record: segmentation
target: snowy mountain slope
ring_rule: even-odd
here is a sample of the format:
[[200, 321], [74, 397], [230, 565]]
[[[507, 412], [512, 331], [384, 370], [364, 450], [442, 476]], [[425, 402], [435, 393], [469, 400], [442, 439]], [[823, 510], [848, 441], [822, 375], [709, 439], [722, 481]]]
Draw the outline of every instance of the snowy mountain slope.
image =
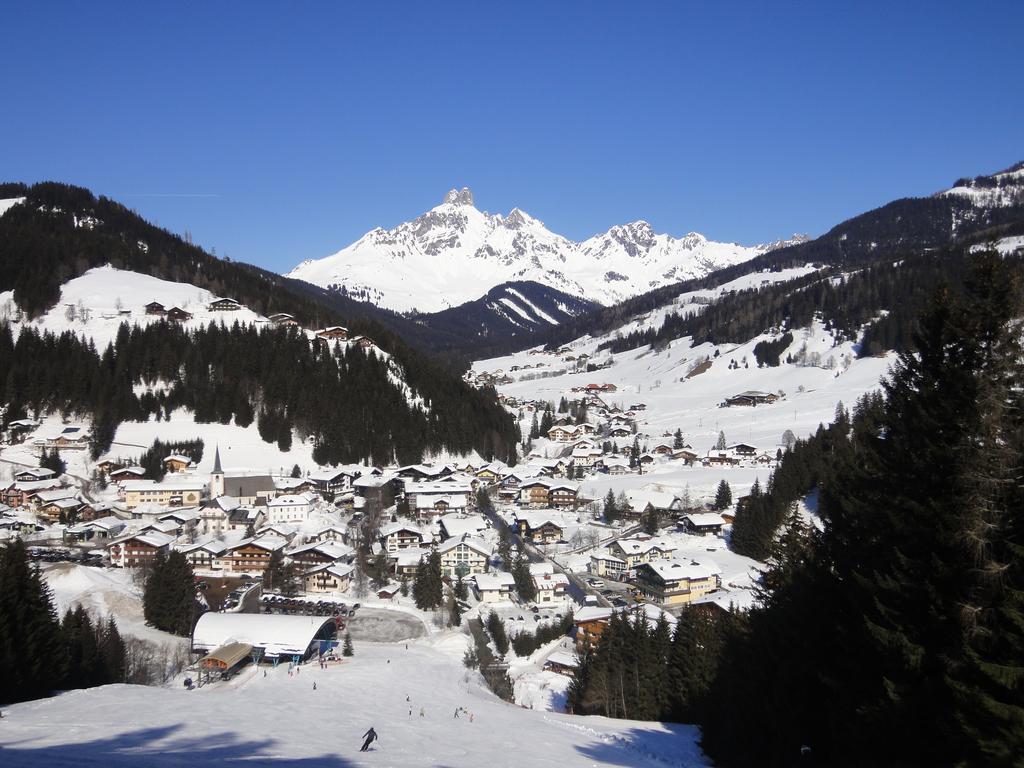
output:
[[417, 316], [416, 322], [445, 334], [458, 335], [467, 341], [471, 337], [495, 340], [523, 334], [527, 335], [542, 329], [553, 327], [598, 307], [599, 305], [533, 281], [517, 281], [496, 286], [479, 299], [440, 312]]
[[[577, 372], [574, 365], [561, 363], [558, 354], [535, 355], [526, 350], [510, 355], [474, 362], [473, 373], [502, 370], [515, 381], [497, 386], [499, 393], [521, 399], [557, 401], [579, 397], [570, 389], [593, 383], [613, 383], [618, 391], [601, 397], [608, 404], [627, 409], [640, 402], [646, 406], [637, 417], [641, 445], [655, 446], [678, 428], [699, 455], [713, 448], [720, 431], [730, 443], [743, 441], [774, 455], [787, 429], [802, 437], [833, 419], [837, 402], [851, 407], [859, 396], [878, 387], [894, 356], [856, 358], [853, 342], [840, 342], [819, 322], [792, 331], [794, 340], [781, 357], [800, 355], [801, 363], [758, 369], [752, 347], [774, 336], [764, 332], [741, 344], [693, 344], [689, 337], [677, 339], [658, 351], [646, 346], [613, 355], [597, 348], [618, 334], [661, 325], [667, 312], [700, 312], [719, 296], [768, 283], [784, 282], [816, 271], [808, 266], [779, 271], [749, 274], [715, 288], [684, 293], [670, 304], [640, 315], [609, 334], [582, 337], [568, 344], [574, 354], [587, 353], [593, 363], [610, 366], [590, 373]], [[676, 491], [688, 485], [695, 496], [711, 498], [720, 479], [728, 479], [735, 493], [746, 493], [756, 478], [766, 484], [770, 467], [688, 467], [672, 461], [641, 475], [597, 476], [583, 480], [582, 494], [599, 499], [610, 487], [617, 491], [659, 484]], [[749, 390], [786, 393], [777, 403], [750, 408], [720, 406], [726, 396]], [[555, 456], [566, 447], [540, 440], [537, 446]], [[632, 437], [614, 441], [622, 448], [632, 443]], [[520, 424], [524, 434], [529, 431], [530, 415]], [[543, 377], [532, 367], [543, 361]]]
[[[30, 321], [18, 306], [11, 291], [0, 292], [0, 323], [7, 323], [16, 337], [26, 327], [56, 335], [69, 332], [92, 342], [100, 352], [116, 338], [122, 324], [143, 326], [162, 321], [163, 317], [146, 314], [145, 305], [155, 300], [168, 308], [176, 306], [192, 314], [192, 318], [180, 324], [187, 329], [195, 329], [215, 323], [252, 325], [258, 327], [271, 324], [267, 318], [247, 308], [231, 311], [213, 311], [207, 306], [216, 297], [209, 291], [187, 283], [171, 282], [143, 274], [106, 266], [92, 269], [62, 285], [60, 300], [51, 310]], [[288, 451], [281, 451], [276, 443], [262, 440], [255, 422], [243, 428], [235, 424], [198, 423], [190, 411], [177, 408], [168, 421], [123, 421], [118, 426], [107, 456], [119, 459], [137, 458], [158, 437], [164, 440], [204, 439], [207, 447], [202, 468], [208, 470], [212, 466], [214, 445], [219, 445], [225, 466], [231, 469], [284, 473], [295, 464], [312, 465], [313, 440], [296, 438]], [[387, 380], [414, 408], [430, 410], [408, 384], [403, 367], [387, 352], [377, 348], [372, 352], [387, 363]], [[87, 452], [68, 452], [69, 471], [87, 478], [91, 472]], [[27, 444], [5, 448], [2, 455], [6, 459], [32, 464], [37, 460], [30, 451], [30, 439]], [[61, 422], [60, 417], [52, 416], [43, 420], [39, 434], [53, 432]], [[135, 394], [143, 394], [149, 387], [138, 383]], [[313, 337], [313, 331], [306, 330], [306, 336]]]
[[606, 305], [656, 287], [748, 260], [773, 246], [745, 246], [713, 242], [694, 232], [680, 238], [654, 233], [649, 224], [638, 220], [578, 244], [547, 229], [544, 224], [516, 207], [507, 216], [482, 212], [476, 208], [470, 190], [450, 191], [442, 203], [421, 216], [387, 231], [377, 227], [349, 246], [324, 259], [303, 261], [286, 276], [333, 288], [402, 312], [435, 312], [474, 300], [503, 282], [531, 280]]
[[[192, 690], [117, 685], [77, 691], [5, 708], [0, 747], [6, 765], [28, 768], [88, 767], [121, 768], [143, 764], [157, 768], [186, 765], [202, 768], [238, 763], [250, 766], [341, 768], [372, 765], [411, 768], [423, 766], [581, 768], [597, 765], [692, 768], [709, 764], [695, 744], [700, 733], [692, 726], [575, 716], [524, 709], [498, 700], [485, 689], [481, 678], [461, 665], [467, 636], [445, 633], [407, 644], [357, 643], [355, 656], [325, 670], [309, 663], [293, 678], [284, 664], [268, 670], [266, 677], [249, 666], [235, 680]], [[379, 736], [368, 752], [359, 752], [363, 733], [372, 726]], [[474, 719], [452, 717], [458, 707], [469, 709]]]

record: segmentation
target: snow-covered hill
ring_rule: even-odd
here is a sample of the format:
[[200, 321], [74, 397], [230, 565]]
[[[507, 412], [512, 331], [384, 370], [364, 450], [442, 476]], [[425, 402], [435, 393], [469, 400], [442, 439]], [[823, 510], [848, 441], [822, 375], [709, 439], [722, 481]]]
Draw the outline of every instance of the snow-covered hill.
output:
[[326, 287], [336, 287], [350, 294], [399, 311], [435, 312], [476, 299], [503, 282], [531, 280], [605, 305], [672, 282], [704, 275], [717, 269], [748, 260], [782, 243], [750, 247], [710, 241], [695, 232], [680, 238], [655, 233], [647, 222], [639, 221], [613, 228], [578, 244], [547, 229], [544, 224], [516, 207], [507, 216], [478, 211], [469, 189], [449, 192], [442, 203], [417, 218], [389, 230], [377, 227], [349, 246], [326, 258], [301, 262], [288, 276]]
[[[694, 768], [709, 765], [696, 745], [700, 732], [693, 726], [575, 716], [530, 710], [500, 701], [487, 691], [478, 673], [467, 671], [461, 664], [467, 636], [445, 633], [405, 644], [357, 643], [355, 656], [325, 670], [309, 663], [294, 678], [283, 664], [266, 672], [248, 667], [234, 680], [193, 690], [116, 685], [77, 691], [5, 708], [0, 746], [4, 766], [23, 768], [170, 766], [212, 767], [227, 765], [335, 768], [373, 765], [411, 768], [420, 766], [570, 768], [600, 765]], [[363, 733], [372, 726], [380, 737], [366, 753], [359, 752]], [[474, 716], [452, 717], [458, 707], [466, 708]]]
[[[780, 356], [799, 358], [798, 363], [759, 368], [752, 352], [756, 343], [775, 337], [765, 332], [741, 344], [694, 344], [687, 336], [656, 350], [646, 346], [613, 355], [598, 347], [618, 335], [661, 325], [667, 313], [700, 312], [720, 296], [769, 283], [784, 282], [815, 271], [809, 266], [772, 272], [752, 273], [715, 288], [681, 294], [673, 303], [638, 316], [611, 333], [598, 337], [583, 337], [568, 344], [574, 357], [586, 352], [591, 363], [607, 367], [587, 373], [555, 353], [538, 353], [539, 348], [473, 363], [473, 373], [502, 371], [514, 381], [496, 386], [501, 394], [521, 400], [554, 401], [581, 397], [570, 390], [594, 383], [615, 385], [615, 393], [602, 395], [604, 402], [625, 410], [642, 403], [636, 420], [641, 444], [652, 448], [679, 429], [700, 456], [712, 449], [721, 431], [729, 443], [743, 442], [774, 455], [786, 429], [801, 438], [833, 420], [837, 402], [851, 408], [861, 395], [878, 387], [894, 356], [856, 358], [854, 343], [838, 341], [820, 322], [792, 330], [793, 342]], [[660, 485], [673, 491], [688, 486], [696, 497], [712, 498], [717, 483], [726, 478], [737, 492], [746, 493], [755, 478], [766, 484], [771, 467], [719, 467], [685, 466], [677, 461], [653, 466], [642, 475], [594, 475], [583, 480], [581, 494], [600, 499], [610, 487], [617, 491]], [[754, 407], [720, 407], [725, 397], [749, 390], [784, 394], [776, 403]], [[536, 446], [552, 457], [565, 450], [565, 445], [539, 440]], [[527, 434], [531, 416], [526, 414], [520, 428]], [[631, 437], [614, 441], [622, 448], [632, 443]]]
[[[217, 311], [209, 308], [215, 294], [194, 285], [163, 280], [149, 275], [106, 266], [92, 269], [62, 285], [60, 300], [51, 310], [30, 321], [15, 302], [12, 291], [0, 292], [0, 323], [8, 323], [16, 336], [25, 327], [57, 335], [69, 331], [92, 342], [100, 352], [115, 339], [122, 324], [143, 326], [163, 320], [162, 316], [147, 314], [145, 304], [158, 301], [168, 309], [177, 306], [193, 316], [181, 322], [184, 328], [198, 328], [212, 323], [270, 325], [269, 319], [247, 308], [230, 311]], [[201, 467], [206, 472], [212, 467], [214, 445], [219, 447], [226, 467], [232, 470], [254, 470], [284, 473], [296, 463], [306, 466], [312, 465], [313, 440], [296, 438], [288, 451], [281, 451], [275, 442], [266, 442], [260, 437], [256, 423], [243, 427], [234, 424], [198, 423], [190, 411], [176, 408], [169, 421], [124, 421], [119, 425], [107, 457], [118, 459], [135, 459], [151, 445], [154, 439], [177, 440], [203, 438], [207, 447]], [[410, 390], [401, 366], [385, 351], [375, 347], [373, 353], [388, 362], [388, 379], [414, 407], [424, 407], [422, 400]], [[31, 446], [32, 434], [25, 444], [3, 448], [3, 459], [31, 465], [36, 462]], [[66, 452], [69, 471], [81, 477], [89, 477], [91, 470], [87, 452]], [[52, 433], [63, 423], [59, 415], [44, 417], [38, 432], [40, 436]], [[148, 388], [142, 384], [137, 384], [139, 395]]]

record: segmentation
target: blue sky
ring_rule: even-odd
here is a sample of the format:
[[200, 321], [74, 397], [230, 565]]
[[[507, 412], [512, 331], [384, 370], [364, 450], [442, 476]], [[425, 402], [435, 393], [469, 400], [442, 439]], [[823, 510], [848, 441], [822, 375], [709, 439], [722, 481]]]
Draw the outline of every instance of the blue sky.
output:
[[801, 232], [819, 234], [845, 218], [897, 197], [930, 194], [962, 176], [995, 171], [1024, 158], [1024, 60], [1018, 49], [1024, 2], [781, 3], [679, 2], [358, 3], [105, 3], [7, 4], [1, 25], [0, 179], [71, 181], [120, 200], [160, 224], [237, 259], [284, 271], [303, 259], [328, 255], [375, 226], [391, 226], [435, 206], [450, 187], [470, 186], [480, 209], [503, 212], [517, 205], [560, 233], [577, 240], [639, 217], [676, 236], [695, 229], [715, 239], [753, 243]]

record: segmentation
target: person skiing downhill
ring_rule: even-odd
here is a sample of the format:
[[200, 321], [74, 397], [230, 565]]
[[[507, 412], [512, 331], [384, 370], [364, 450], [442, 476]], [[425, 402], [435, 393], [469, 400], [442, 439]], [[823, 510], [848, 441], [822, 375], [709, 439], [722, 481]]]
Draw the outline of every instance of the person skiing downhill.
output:
[[364, 735], [365, 740], [360, 750], [362, 752], [367, 751], [371, 743], [377, 739], [378, 737], [374, 729], [371, 727]]

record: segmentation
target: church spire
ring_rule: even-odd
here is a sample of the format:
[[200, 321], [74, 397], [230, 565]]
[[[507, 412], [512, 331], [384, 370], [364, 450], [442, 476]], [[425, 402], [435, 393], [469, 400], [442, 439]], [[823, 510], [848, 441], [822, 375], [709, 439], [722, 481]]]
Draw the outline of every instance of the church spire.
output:
[[215, 460], [213, 470], [213, 474], [223, 474], [221, 466], [221, 463], [219, 451], [219, 444], [215, 450]]

